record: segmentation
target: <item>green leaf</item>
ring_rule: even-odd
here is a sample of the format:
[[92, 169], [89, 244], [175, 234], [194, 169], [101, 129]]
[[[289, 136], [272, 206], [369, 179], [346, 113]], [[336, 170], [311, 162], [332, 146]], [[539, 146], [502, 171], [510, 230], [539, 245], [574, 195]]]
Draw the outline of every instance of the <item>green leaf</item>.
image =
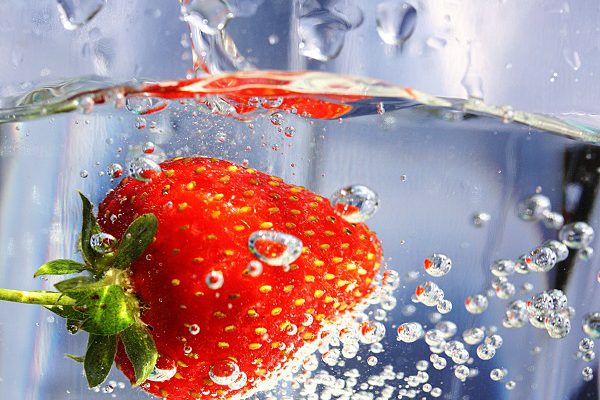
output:
[[116, 352], [117, 343], [117, 339], [115, 335], [103, 336], [89, 334], [88, 345], [84, 361], [84, 369], [89, 387], [92, 388], [97, 386], [103, 383], [110, 372]]
[[84, 308], [87, 317], [83, 322], [81, 329], [93, 334], [102, 335], [112, 335], [118, 333], [132, 325], [138, 312], [138, 307], [137, 300], [131, 295], [126, 294], [121, 286], [117, 285], [105, 285], [101, 282], [96, 283], [74, 288], [65, 292], [69, 297], [76, 299], [78, 307]]
[[116, 253], [112, 266], [118, 269], [124, 269], [129, 267], [133, 261], [143, 254], [149, 244], [151, 244], [157, 229], [158, 222], [154, 214], [144, 214], [133, 221], [127, 229], [121, 241]]
[[90, 242], [91, 236], [102, 231], [101, 230], [93, 213], [93, 207], [91, 203], [83, 193], [79, 192], [81, 199], [83, 208], [82, 213], [81, 249], [84, 260], [91, 265], [96, 265], [96, 261], [101, 258], [102, 255], [96, 252], [91, 246]]
[[96, 282], [92, 277], [86, 276], [80, 276], [61, 281], [55, 284], [55, 288], [61, 292], [65, 292], [69, 290]]
[[65, 357], [70, 359], [79, 363], [83, 363], [85, 359], [85, 357], [83, 356], [78, 356], [70, 354], [65, 354]]
[[64, 259], [60, 259], [56, 260], [50, 261], [44, 264], [35, 272], [34, 277], [37, 277], [41, 275], [58, 275], [71, 274], [83, 272], [86, 268], [86, 265], [72, 260]]
[[154, 369], [158, 357], [158, 353], [153, 338], [146, 328], [141, 322], [137, 322], [121, 333], [120, 337], [125, 347], [126, 353], [134, 368], [136, 380], [135, 385], [139, 385], [147, 379]]
[[87, 318], [86, 315], [76, 310], [70, 306], [44, 306], [45, 308], [61, 317], [66, 319], [73, 320], [82, 321]]

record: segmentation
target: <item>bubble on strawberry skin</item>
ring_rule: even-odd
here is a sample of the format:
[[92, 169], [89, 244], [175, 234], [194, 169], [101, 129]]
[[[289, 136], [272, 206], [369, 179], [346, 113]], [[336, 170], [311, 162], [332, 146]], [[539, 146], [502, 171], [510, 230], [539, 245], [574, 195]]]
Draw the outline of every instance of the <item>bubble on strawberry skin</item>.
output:
[[247, 381], [247, 377], [246, 373], [242, 372], [241, 372], [235, 381], [234, 381], [228, 385], [230, 389], [234, 390], [238, 390], [242, 388], [246, 385]]
[[109, 234], [104, 232], [93, 234], [90, 238], [90, 245], [94, 251], [100, 254], [106, 254], [114, 251], [115, 247], [117, 243], [117, 239], [113, 236]]
[[222, 272], [213, 270], [208, 274], [206, 276], [205, 281], [207, 285], [210, 289], [216, 290], [221, 288], [223, 286], [224, 282], [224, 277]]
[[363, 185], [352, 185], [340, 189], [333, 194], [330, 199], [334, 212], [347, 221], [351, 223], [358, 223], [366, 221], [374, 215], [378, 209], [379, 205], [379, 195], [369, 188]]
[[276, 231], [259, 230], [252, 233], [248, 239], [248, 247], [251, 253], [261, 261], [272, 266], [282, 266], [287, 267], [299, 257], [302, 251], [303, 245], [301, 240], [292, 235]]
[[228, 386], [232, 384], [238, 380], [241, 373], [240, 369], [237, 363], [229, 359], [224, 360], [220, 361], [210, 367], [209, 374], [210, 379], [217, 385]]
[[147, 379], [147, 380], [155, 382], [161, 382], [168, 381], [176, 375], [177, 371], [177, 367], [175, 363], [176, 362], [172, 362], [172, 368], [160, 368], [155, 366], [153, 370]]
[[257, 277], [261, 275], [263, 271], [263, 266], [261, 262], [257, 260], [251, 260], [247, 265], [245, 273], [250, 276], [253, 277]]

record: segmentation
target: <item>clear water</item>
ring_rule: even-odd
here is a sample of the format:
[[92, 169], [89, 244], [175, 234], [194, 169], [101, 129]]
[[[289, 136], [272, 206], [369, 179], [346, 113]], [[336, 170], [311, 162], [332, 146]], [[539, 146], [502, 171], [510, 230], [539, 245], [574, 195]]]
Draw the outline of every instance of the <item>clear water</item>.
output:
[[[481, 101], [440, 98], [363, 78], [321, 73], [293, 74], [260, 71], [182, 81], [122, 85], [106, 78], [82, 78], [47, 89], [26, 90], [3, 98], [0, 113], [0, 170], [2, 181], [0, 216], [0, 280], [5, 288], [50, 289], [54, 280], [32, 280], [33, 271], [48, 259], [75, 257], [79, 212], [78, 189], [97, 203], [119, 181], [117, 163], [127, 171], [128, 160], [153, 146], [156, 157], [198, 154], [223, 158], [271, 173], [327, 196], [350, 184], [364, 184], [378, 192], [381, 205], [369, 223], [383, 242], [387, 267], [399, 273], [400, 285], [394, 292], [395, 304], [374, 304], [368, 317], [385, 325], [386, 334], [379, 345], [363, 345], [353, 357], [317, 353], [319, 364], [309, 384], [286, 382], [262, 398], [311, 398], [309, 392], [337, 398], [324, 374], [344, 380], [347, 398], [396, 398], [407, 390], [420, 390], [415, 398], [439, 396], [454, 399], [598, 399], [597, 360], [591, 356], [582, 325], [586, 314], [600, 311], [597, 254], [588, 259], [572, 256], [547, 272], [509, 275], [515, 294], [504, 300], [512, 289], [495, 281], [489, 267], [496, 259], [515, 259], [559, 235], [541, 221], [523, 221], [521, 202], [537, 192], [549, 197], [552, 210], [564, 216], [566, 222], [585, 221], [598, 232], [600, 224], [596, 194], [599, 174], [598, 121], [582, 114], [543, 116], [488, 105]], [[85, 335], [69, 336], [61, 320], [34, 306], [0, 303], [0, 397], [20, 399], [146, 399], [151, 397], [129, 385], [116, 369], [102, 387], [89, 391], [79, 365], [63, 357], [65, 353], [80, 354], [85, 346]], [[559, 340], [525, 322], [522, 328], [505, 328], [502, 321], [511, 300], [530, 300], [535, 294], [555, 288], [562, 288], [576, 314], [570, 316], [571, 331]], [[357, 13], [334, 11], [316, 15], [334, 27], [335, 41], [323, 44], [315, 30], [315, 13], [310, 8], [296, 11], [304, 23], [304, 56], [335, 60], [339, 44], [358, 22]], [[441, 320], [456, 323], [455, 339], [462, 340], [471, 360], [454, 369], [455, 362], [447, 354], [431, 355], [432, 334], [411, 343], [397, 341], [397, 329], [402, 323], [419, 322], [425, 330], [453, 331], [452, 324], [437, 325]], [[413, 35], [410, 9], [402, 6], [387, 18], [398, 5], [386, 1], [378, 12], [378, 26], [388, 40], [402, 47]], [[234, 56], [226, 34], [206, 41], [209, 49], [230, 49], [224, 56], [195, 60], [195, 68], [219, 73], [224, 65], [243, 69], [246, 61]], [[428, 281], [434, 282], [452, 304], [451, 311], [411, 301], [412, 295]], [[71, 10], [75, 2], [61, 1], [63, 25], [71, 30], [85, 24], [102, 2], [90, 2], [87, 9]], [[440, 277], [430, 276], [423, 267], [424, 260], [437, 252], [452, 258], [452, 270]], [[483, 326], [491, 337], [495, 326], [504, 343], [493, 352], [462, 331]], [[191, 33], [197, 49], [206, 30], [217, 29], [222, 20], [216, 17]], [[487, 308], [476, 306], [465, 307], [465, 300], [478, 294], [489, 296]], [[471, 96], [479, 94], [477, 76], [465, 74]], [[189, 6], [184, 15], [210, 13], [215, 10]], [[444, 44], [435, 37], [425, 43], [433, 48]], [[238, 2], [237, 15], [253, 13]], [[315, 363], [305, 362], [304, 370], [311, 371]], [[265, 90], [280, 91], [265, 98]], [[219, 8], [221, 1], [205, 2]], [[502, 288], [489, 293], [493, 283]], [[579, 56], [568, 58], [576, 65]]]

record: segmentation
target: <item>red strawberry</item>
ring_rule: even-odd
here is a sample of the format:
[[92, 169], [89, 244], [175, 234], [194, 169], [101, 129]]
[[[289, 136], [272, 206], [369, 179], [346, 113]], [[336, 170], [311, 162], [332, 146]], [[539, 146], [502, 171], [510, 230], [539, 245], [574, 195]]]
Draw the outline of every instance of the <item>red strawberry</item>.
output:
[[[162, 163], [163, 172], [149, 183], [127, 178], [100, 204], [99, 220], [103, 230], [119, 238], [137, 215], [153, 213], [159, 221], [154, 242], [147, 249], [145, 255], [131, 265], [133, 287], [144, 308], [140, 317], [150, 328], [160, 356], [159, 361], [169, 368], [177, 365], [177, 373], [171, 380], [160, 382], [147, 381], [144, 390], [171, 399], [191, 399], [214, 394], [221, 396], [247, 392], [268, 376], [278, 372], [301, 346], [316, 339], [322, 325], [340, 313], [351, 309], [371, 291], [370, 282], [380, 266], [381, 248], [374, 234], [363, 224], [350, 224], [333, 212], [330, 202], [303, 188], [287, 184], [280, 179], [249, 168], [243, 168], [221, 160], [205, 158], [182, 158]], [[304, 245], [301, 256], [284, 271], [284, 267], [264, 264], [261, 275], [247, 273], [249, 264], [258, 260], [248, 249], [248, 237], [258, 230], [270, 230], [297, 236]], [[212, 367], [214, 375], [218, 369], [239, 368], [245, 375], [248, 383], [238, 390], [215, 383], [209, 376]], [[135, 374], [121, 346], [115, 359], [127, 376], [133, 380]], [[207, 284], [211, 279], [222, 280], [222, 286]], [[283, 249], [263, 249], [262, 254]]]
[[[82, 194], [83, 220], [81, 238], [82, 263], [69, 260], [55, 260], [43, 265], [35, 275], [57, 275], [89, 272], [56, 284], [57, 292], [22, 292], [0, 288], [0, 299], [42, 305], [66, 319], [70, 331], [84, 330], [90, 334], [85, 357], [70, 357], [82, 362], [90, 388], [99, 385], [106, 379], [114, 359], [130, 380], [152, 394], [171, 399], [221, 398], [250, 395], [281, 374], [305, 345], [318, 343], [319, 333], [326, 324], [351, 310], [372, 291], [371, 283], [380, 266], [381, 248], [376, 236], [362, 223], [349, 223], [338, 215], [327, 200], [301, 187], [286, 184], [279, 178], [221, 160], [205, 158], [180, 158], [162, 163], [160, 172], [145, 172], [143, 181], [127, 177], [101, 203], [97, 222], [90, 203]], [[375, 329], [365, 325], [361, 329]]]

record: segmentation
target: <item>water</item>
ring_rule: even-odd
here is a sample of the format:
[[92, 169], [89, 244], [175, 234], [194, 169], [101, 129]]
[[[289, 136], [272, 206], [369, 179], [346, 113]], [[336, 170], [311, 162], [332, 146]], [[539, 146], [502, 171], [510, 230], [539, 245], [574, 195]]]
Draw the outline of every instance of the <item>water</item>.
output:
[[[297, 377], [273, 389], [271, 398], [350, 395], [382, 398], [419, 397], [477, 398], [484, 391], [492, 398], [578, 398], [597, 398], [595, 389], [585, 386], [597, 373], [593, 343], [598, 337], [598, 265], [589, 250], [596, 246], [592, 229], [598, 229], [598, 203], [586, 182], [597, 182], [598, 122], [588, 118], [585, 124], [571, 116], [538, 115], [486, 104], [475, 72], [469, 67], [464, 84], [469, 87], [470, 100], [447, 99], [374, 80], [321, 72], [297, 73], [258, 70], [172, 81], [134, 80], [128, 83], [106, 79], [83, 78], [18, 92], [2, 99], [0, 137], [3, 178], [0, 253], [4, 285], [24, 289], [50, 288], [55, 279], [32, 281], [33, 270], [50, 258], [77, 257], [78, 189], [97, 202], [127, 173], [141, 180], [165, 158], [198, 154], [222, 158], [270, 173], [334, 199], [339, 189], [363, 185], [378, 197], [367, 209], [368, 223], [383, 241], [387, 273], [378, 280], [382, 290], [351, 330], [342, 328], [312, 355], [301, 359]], [[50, 319], [47, 311], [16, 304], [1, 304], [0, 313], [3, 325], [0, 393], [26, 399], [105, 398], [148, 399], [148, 395], [130, 386], [116, 369], [100, 389], [88, 391], [79, 365], [64, 358], [63, 353], [81, 354], [85, 345], [82, 335], [68, 335], [60, 318]], [[318, 61], [335, 60], [349, 45], [347, 40], [362, 23], [361, 9], [342, 10], [343, 2], [329, 2], [325, 8], [312, 1], [301, 1], [298, 13], [302, 55]], [[204, 67], [211, 70], [250, 62], [235, 56], [224, 30], [240, 16], [254, 14], [245, 2], [187, 2], [185, 18], [199, 26], [195, 36], [220, 49], [229, 48], [228, 59], [206, 57]], [[406, 46], [417, 34], [419, 13], [409, 3], [386, 1], [376, 11], [380, 36], [387, 45]], [[234, 388], [246, 386], [246, 374], [226, 359], [211, 374], [212, 381]], [[156, 368], [153, 380], [168, 380], [178, 372], [174, 364]], [[223, 284], [218, 268], [201, 277], [215, 291]], [[303, 247], [292, 239], [292, 257], [276, 258], [275, 264], [285, 266]], [[266, 266], [258, 262], [244, 267], [247, 274], [258, 278]], [[564, 55], [574, 70], [582, 66], [578, 52]], [[433, 50], [441, 50], [443, 42], [434, 36], [424, 42]], [[73, 23], [94, 17], [89, 10], [72, 18]], [[102, 251], [111, 241], [99, 240], [97, 244]], [[315, 323], [307, 313], [305, 327]], [[269, 265], [273, 256], [260, 259]], [[192, 323], [189, 334], [198, 334]], [[567, 224], [558, 223], [556, 212]]]

